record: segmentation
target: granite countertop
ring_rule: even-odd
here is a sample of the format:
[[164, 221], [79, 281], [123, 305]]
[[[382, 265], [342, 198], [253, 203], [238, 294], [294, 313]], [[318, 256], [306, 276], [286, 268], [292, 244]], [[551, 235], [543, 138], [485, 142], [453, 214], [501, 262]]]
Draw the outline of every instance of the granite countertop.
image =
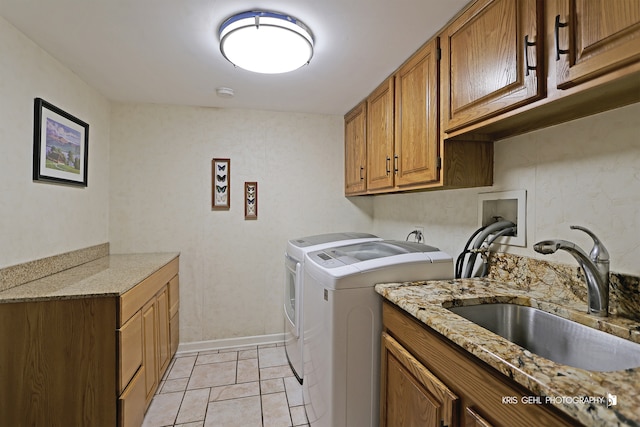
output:
[[178, 253], [143, 253], [141, 254], [115, 254], [102, 257], [95, 260], [0, 292], [0, 303], [5, 303], [61, 299], [117, 296], [121, 295], [145, 279], [178, 256]]
[[[587, 314], [585, 303], [570, 295], [558, 295], [556, 290], [546, 286], [529, 286], [525, 289], [508, 282], [480, 279], [461, 279], [455, 280], [378, 284], [375, 288], [384, 298], [398, 306], [419, 321], [430, 327], [531, 391], [531, 395], [540, 396], [571, 417], [588, 426], [640, 425], [640, 368], [611, 372], [594, 372], [555, 363], [531, 353], [519, 346], [449, 311], [447, 307], [496, 302], [532, 306], [627, 339], [640, 343], [640, 323], [617, 316], [598, 318]], [[617, 405], [608, 407], [606, 399], [609, 394], [617, 396]]]

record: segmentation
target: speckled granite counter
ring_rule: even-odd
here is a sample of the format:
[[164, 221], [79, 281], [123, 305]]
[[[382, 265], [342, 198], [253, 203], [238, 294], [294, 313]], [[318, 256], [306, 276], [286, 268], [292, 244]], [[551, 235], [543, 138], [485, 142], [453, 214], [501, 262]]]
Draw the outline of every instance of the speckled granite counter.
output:
[[[449, 311], [447, 307], [493, 302], [513, 303], [535, 307], [640, 343], [640, 322], [616, 316], [603, 319], [587, 315], [585, 302], [569, 292], [558, 291], [558, 287], [530, 280], [524, 286], [496, 280], [462, 279], [460, 280], [380, 284], [375, 287], [377, 292], [421, 322], [440, 333], [466, 350], [531, 391], [533, 395], [548, 397], [551, 403], [563, 412], [589, 426], [640, 425], [640, 368], [614, 372], [593, 372], [558, 364], [538, 356], [475, 324]], [[607, 407], [606, 398], [609, 394], [617, 396], [617, 406]]]
[[79, 298], [102, 296], [117, 296], [122, 294], [145, 279], [178, 256], [178, 253], [145, 253], [143, 254], [115, 254], [102, 257], [95, 260], [0, 292], [0, 303], [22, 302], [26, 301]]

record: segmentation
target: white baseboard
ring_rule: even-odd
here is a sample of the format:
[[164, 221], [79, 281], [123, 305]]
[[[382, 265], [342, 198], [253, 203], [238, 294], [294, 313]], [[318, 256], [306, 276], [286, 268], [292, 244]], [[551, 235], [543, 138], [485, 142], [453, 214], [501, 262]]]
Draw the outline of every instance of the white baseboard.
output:
[[186, 343], [180, 343], [177, 350], [177, 354], [204, 351], [216, 350], [241, 347], [253, 346], [269, 344], [278, 344], [284, 342], [284, 333], [279, 333], [277, 334], [233, 338], [194, 342]]

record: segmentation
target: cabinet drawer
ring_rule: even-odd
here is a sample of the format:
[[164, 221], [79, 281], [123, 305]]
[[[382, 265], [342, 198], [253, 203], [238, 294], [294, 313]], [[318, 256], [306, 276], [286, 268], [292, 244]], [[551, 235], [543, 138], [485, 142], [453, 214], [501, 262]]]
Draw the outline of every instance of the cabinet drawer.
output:
[[170, 262], [137, 285], [125, 293], [120, 297], [119, 312], [119, 326], [126, 322], [132, 316], [144, 305], [151, 299], [178, 274], [179, 259], [175, 258]]
[[145, 376], [144, 367], [141, 367], [123, 394], [119, 398], [118, 418], [120, 427], [138, 427], [142, 425], [144, 419], [145, 407], [145, 389], [144, 380]]
[[143, 343], [142, 332], [142, 320], [141, 313], [139, 310], [123, 327], [118, 330], [118, 346], [119, 350], [118, 367], [118, 394], [122, 393], [142, 364], [142, 358], [143, 352], [142, 347]]

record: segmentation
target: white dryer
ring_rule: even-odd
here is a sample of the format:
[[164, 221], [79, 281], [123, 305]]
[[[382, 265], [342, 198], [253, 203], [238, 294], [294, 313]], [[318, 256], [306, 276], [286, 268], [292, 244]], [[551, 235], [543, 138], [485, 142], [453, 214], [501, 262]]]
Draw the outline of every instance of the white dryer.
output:
[[304, 269], [305, 255], [309, 252], [335, 247], [383, 239], [371, 234], [355, 232], [340, 232], [302, 237], [288, 241], [285, 256], [284, 310], [285, 324], [285, 348], [287, 357], [294, 374], [302, 385], [303, 379], [303, 338], [302, 323], [303, 319], [302, 304]]
[[393, 241], [376, 241], [312, 252], [306, 254], [304, 285], [304, 370], [303, 397], [306, 411], [312, 427], [369, 427], [379, 425], [379, 405], [380, 349], [382, 298], [374, 291], [374, 285], [378, 283], [454, 278], [453, 257], [433, 247], [416, 243]]

